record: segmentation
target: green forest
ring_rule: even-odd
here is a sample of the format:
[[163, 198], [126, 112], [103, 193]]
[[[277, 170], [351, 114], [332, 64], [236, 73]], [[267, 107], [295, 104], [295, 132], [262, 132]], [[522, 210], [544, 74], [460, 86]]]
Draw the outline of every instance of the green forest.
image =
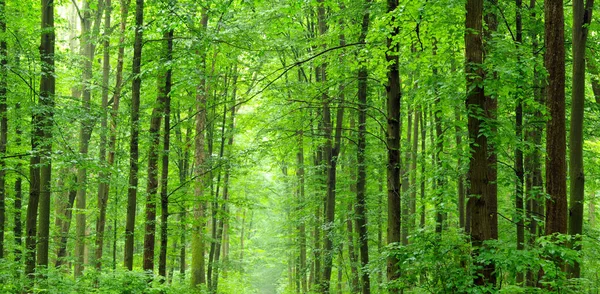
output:
[[334, 293], [600, 293], [600, 227], [596, 210], [600, 189], [600, 15], [592, 0], [115, 0], [0, 0], [0, 293], [247, 293], [251, 294]]

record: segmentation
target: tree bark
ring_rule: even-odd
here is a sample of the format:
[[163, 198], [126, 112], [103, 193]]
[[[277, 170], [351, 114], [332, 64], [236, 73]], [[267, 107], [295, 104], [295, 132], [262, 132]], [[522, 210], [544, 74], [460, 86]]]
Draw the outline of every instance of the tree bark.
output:
[[[517, 250], [524, 250], [525, 241], [523, 198], [524, 186], [524, 169], [523, 146], [522, 142], [523, 138], [523, 105], [522, 101], [523, 87], [520, 82], [524, 75], [521, 69], [521, 60], [520, 55], [517, 55], [519, 82], [517, 82], [516, 90], [515, 125], [515, 135], [516, 139], [514, 168], [516, 177], [515, 188], [515, 218], [517, 237]], [[523, 43], [522, 33], [522, 0], [516, 0], [516, 47], [519, 51]], [[524, 277], [523, 272], [518, 272], [516, 279], [518, 284], [523, 283]]]
[[[357, 161], [356, 204], [355, 210], [356, 212], [356, 229], [358, 232], [358, 242], [360, 257], [360, 262], [361, 294], [370, 294], [370, 277], [367, 268], [369, 263], [368, 234], [368, 226], [366, 198], [366, 181], [367, 177], [366, 170], [366, 127], [368, 84], [368, 68], [364, 65], [359, 68], [357, 76], [358, 81], [357, 92], [359, 106], [358, 115]], [[364, 42], [368, 32], [370, 17], [371, 0], [366, 0], [363, 15], [361, 27], [361, 32], [359, 38], [359, 42]]]
[[[388, 154], [387, 171], [388, 221], [387, 236], [387, 241], [388, 245], [397, 245], [401, 240], [401, 197], [400, 168], [402, 165], [400, 155], [400, 107], [402, 94], [401, 93], [401, 82], [399, 72], [398, 44], [394, 40], [399, 33], [399, 28], [395, 17], [392, 17], [391, 22], [392, 30], [387, 38], [387, 44], [386, 59], [388, 63], [386, 91], [387, 93], [387, 150]], [[389, 282], [393, 282], [400, 277], [399, 259], [393, 254], [388, 257], [387, 264], [387, 277]], [[388, 13], [394, 13], [398, 5], [398, 0], [387, 0], [387, 9]], [[389, 289], [390, 293], [400, 293], [400, 289], [393, 287]]]
[[[194, 189], [195, 204], [194, 211], [194, 226], [192, 230], [192, 246], [191, 283], [194, 287], [200, 284], [206, 284], [205, 262], [204, 258], [205, 246], [206, 241], [204, 236], [205, 224], [205, 209], [204, 190], [208, 181], [205, 174], [206, 172], [205, 153], [205, 140], [204, 133], [206, 126], [206, 118], [207, 112], [206, 101], [207, 93], [205, 72], [206, 68], [206, 47], [200, 54], [201, 63], [200, 67], [202, 76], [199, 82], [196, 93], [196, 111], [195, 120], [196, 124], [195, 133], [195, 157], [194, 177], [196, 182]], [[208, 11], [202, 10], [201, 25], [205, 31], [208, 23]]]
[[143, 40], [143, 20], [144, 0], [136, 0], [135, 25], [134, 50], [132, 70], [133, 79], [132, 80], [132, 99], [131, 103], [130, 148], [129, 179], [127, 203], [127, 215], [125, 233], [126, 241], [125, 239], [124, 265], [128, 270], [132, 270], [133, 265], [134, 234], [137, 199], [139, 152], [138, 146], [139, 134], [139, 113], [140, 101], [141, 79], [140, 75], [141, 69], [142, 46]]
[[[585, 184], [583, 157], [583, 127], [585, 96], [585, 55], [588, 32], [588, 29], [592, 19], [592, 13], [594, 0], [586, 0], [584, 5], [584, 0], [575, 0], [573, 3], [573, 28], [572, 32], [573, 38], [573, 45], [572, 45], [573, 57], [572, 92], [569, 150], [570, 205], [569, 214], [569, 234], [574, 236], [583, 234], [584, 183]], [[573, 265], [569, 267], [569, 273], [572, 278], [579, 278], [581, 274], [580, 262], [574, 261]], [[582, 247], [578, 244], [574, 244], [573, 248], [579, 251]], [[576, 236], [573, 243], [578, 243], [582, 238]]]
[[[165, 78], [165, 88], [164, 86], [165, 93], [163, 139], [163, 148], [161, 174], [161, 189], [160, 193], [161, 201], [161, 226], [160, 237], [161, 241], [159, 257], [159, 275], [166, 278], [167, 247], [168, 245], [168, 225], [169, 209], [168, 186], [169, 161], [170, 139], [170, 131], [171, 127], [170, 123], [171, 103], [172, 73], [172, 69], [170, 66], [166, 69]], [[170, 29], [169, 31], [165, 32], [164, 37], [166, 40], [166, 59], [167, 65], [171, 63], [173, 56], [173, 40], [174, 30]]]
[[[483, 0], [468, 0], [466, 6], [467, 10], [465, 43], [466, 53], [466, 63], [467, 101], [469, 141], [469, 146], [472, 151], [469, 164], [468, 180], [470, 184], [467, 189], [468, 200], [467, 205], [468, 214], [467, 221], [468, 229], [474, 249], [474, 255], [478, 255], [478, 250], [483, 246], [483, 242], [494, 238], [492, 230], [494, 226], [495, 204], [489, 188], [490, 184], [488, 142], [488, 134], [480, 134], [484, 123], [481, 117], [486, 114], [487, 107], [483, 84], [484, 74], [483, 67], [483, 27], [482, 23], [483, 13]], [[494, 263], [479, 265], [478, 273], [474, 281], [476, 285], [486, 285], [494, 286], [496, 280]]]
[[[108, 105], [109, 89], [110, 67], [110, 46], [111, 24], [111, 17], [112, 7], [111, 0], [105, 0], [104, 17], [104, 28], [102, 81], [102, 107], [103, 111], [101, 119], [100, 146], [99, 161], [106, 169], [110, 166], [107, 160], [107, 148], [108, 142], [107, 138], [108, 124], [108, 118], [110, 111]], [[106, 211], [108, 196], [108, 187], [110, 180], [111, 172], [107, 173], [105, 170], [101, 170], [99, 176], [100, 181], [98, 188], [97, 204], [99, 212], [97, 217], [96, 226], [96, 234], [95, 245], [94, 262], [96, 269], [100, 271], [102, 267], [103, 242], [106, 222]]]
[[547, 156], [546, 163], [546, 191], [549, 197], [546, 201], [546, 223], [545, 232], [547, 236], [556, 233], [567, 234], [567, 210], [566, 187], [566, 151], [565, 104], [565, 59], [564, 36], [564, 23], [563, 0], [546, 0], [544, 4], [545, 20], [545, 66], [548, 73], [546, 93], [548, 113], [550, 117], [547, 123], [546, 138], [546, 152]]
[[39, 217], [37, 257], [37, 263], [41, 268], [46, 268], [48, 264], [50, 209], [52, 164], [52, 133], [54, 109], [55, 81], [54, 55], [55, 49], [54, 12], [54, 4], [53, 0], [42, 0], [42, 32], [40, 50], [42, 72], [41, 76], [40, 87], [39, 106], [44, 109], [43, 116], [40, 117], [41, 137], [43, 141], [39, 143], [41, 148], [40, 163], [40, 171]]
[[[6, 181], [5, 177], [6, 173], [5, 169], [6, 165], [5, 159], [7, 147], [8, 124], [7, 111], [7, 70], [8, 58], [6, 37], [2, 37], [0, 40], [0, 259], [4, 258], [4, 243], [6, 216], [5, 202], [6, 200]], [[4, 36], [6, 36], [6, 5], [5, 0], [0, 0], [0, 33]]]

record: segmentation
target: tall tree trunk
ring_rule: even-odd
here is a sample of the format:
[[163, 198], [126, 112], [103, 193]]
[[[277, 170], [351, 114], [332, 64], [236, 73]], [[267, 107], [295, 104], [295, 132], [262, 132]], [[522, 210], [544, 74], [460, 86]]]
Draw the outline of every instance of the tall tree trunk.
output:
[[[370, 277], [367, 268], [369, 263], [368, 232], [368, 226], [366, 198], [366, 180], [367, 176], [366, 171], [366, 121], [367, 111], [368, 81], [368, 68], [364, 65], [359, 68], [357, 75], [358, 80], [357, 93], [359, 106], [358, 113], [357, 162], [356, 202], [356, 229], [358, 232], [358, 242], [360, 257], [360, 262], [361, 294], [370, 294]], [[370, 16], [371, 0], [366, 0], [362, 18], [361, 31], [359, 38], [359, 42], [365, 42], [368, 31]]]
[[[87, 247], [86, 243], [87, 227], [86, 223], [87, 215], [86, 207], [87, 197], [87, 163], [85, 162], [89, 151], [89, 144], [95, 119], [92, 115], [82, 116], [79, 138], [79, 146], [80, 164], [77, 170], [77, 180], [78, 186], [76, 201], [77, 212], [76, 217], [76, 235], [75, 256], [76, 260], [74, 273], [76, 278], [81, 276], [86, 262], [86, 253]], [[81, 41], [80, 45], [82, 49], [83, 60], [82, 67], [82, 110], [86, 113], [90, 113], [90, 106], [92, 87], [92, 63], [94, 58], [95, 46], [95, 41], [91, 36], [97, 36], [101, 19], [101, 12], [103, 9], [103, 0], [98, 1], [94, 26], [92, 31], [92, 19], [89, 1], [85, 0], [82, 7], [83, 13], [81, 20], [82, 28]]]
[[[469, 113], [468, 121], [469, 139], [469, 146], [472, 151], [469, 165], [468, 180], [470, 184], [467, 191], [469, 198], [467, 202], [468, 215], [467, 224], [476, 256], [484, 241], [493, 239], [492, 227], [494, 227], [493, 218], [495, 204], [489, 189], [488, 148], [488, 136], [480, 134], [484, 123], [480, 116], [486, 109], [486, 98], [484, 94], [483, 84], [484, 74], [482, 67], [483, 63], [483, 42], [482, 38], [483, 28], [482, 24], [483, 12], [483, 0], [468, 0], [466, 6], [467, 10], [465, 43], [466, 55], [467, 109]], [[475, 279], [475, 284], [494, 286], [496, 280], [494, 263], [479, 264], [478, 274]]]
[[[436, 203], [436, 233], [441, 234], [443, 230], [444, 223], [447, 213], [443, 210], [444, 204], [443, 189], [445, 189], [446, 181], [441, 156], [444, 152], [444, 141], [442, 129], [442, 113], [441, 98], [438, 90], [435, 89], [434, 109], [433, 118], [435, 126], [435, 134], [436, 138], [435, 143], [435, 152], [434, 156], [437, 173], [435, 177], [436, 179], [436, 198], [438, 199]], [[432, 55], [437, 55], [437, 40], [434, 38], [433, 42]], [[433, 76], [439, 78], [437, 67], [433, 67], [432, 70]]]
[[41, 149], [40, 170], [40, 176], [39, 213], [39, 217], [37, 257], [37, 264], [42, 268], [47, 268], [48, 262], [50, 211], [51, 183], [52, 136], [54, 99], [55, 91], [55, 75], [54, 62], [55, 43], [54, 20], [54, 5], [53, 0], [42, 0], [42, 32], [40, 50], [42, 69], [40, 85], [40, 90], [39, 105], [44, 111], [44, 115], [40, 119], [41, 135], [43, 141], [40, 144]]
[[[206, 283], [205, 265], [204, 254], [206, 241], [204, 235], [205, 227], [205, 204], [203, 199], [204, 191], [207, 183], [206, 168], [204, 148], [205, 144], [204, 132], [206, 127], [206, 117], [207, 113], [206, 102], [207, 92], [205, 72], [206, 70], [206, 48], [203, 48], [204, 52], [200, 52], [201, 63], [200, 67], [202, 76], [200, 79], [196, 94], [196, 111], [195, 120], [196, 122], [195, 135], [194, 176], [195, 180], [194, 195], [195, 199], [194, 216], [194, 227], [192, 231], [192, 245], [191, 282], [192, 286]], [[208, 13], [206, 9], [202, 11], [201, 26], [205, 31], [208, 23]]]
[[138, 172], [138, 164], [139, 152], [138, 148], [139, 132], [139, 114], [141, 81], [141, 61], [143, 37], [143, 20], [144, 0], [136, 0], [135, 25], [134, 52], [133, 58], [132, 73], [133, 77], [132, 84], [131, 118], [130, 153], [130, 161], [128, 193], [127, 204], [127, 215], [125, 233], [126, 241], [125, 239], [124, 265], [128, 270], [132, 270], [133, 266], [134, 233], [137, 202]]
[[[0, 259], [4, 258], [4, 237], [6, 218], [5, 212], [6, 190], [5, 170], [6, 164], [4, 157], [6, 157], [8, 128], [7, 109], [7, 67], [8, 61], [6, 37], [2, 37], [0, 40]], [[5, 0], [0, 0], [0, 32], [4, 36], [6, 36], [6, 5]]]
[[547, 156], [546, 165], [546, 191], [549, 197], [546, 201], [546, 223], [545, 232], [547, 236], [556, 233], [567, 234], [567, 210], [566, 187], [566, 148], [565, 107], [565, 68], [564, 23], [563, 0], [546, 0], [544, 4], [545, 20], [545, 66], [548, 73], [546, 90], [548, 113], [550, 117], [547, 123], [546, 138], [546, 152]]
[[[401, 95], [401, 82], [399, 72], [399, 61], [398, 54], [399, 47], [395, 40], [396, 37], [399, 33], [399, 27], [396, 23], [396, 18], [392, 16], [391, 22], [392, 30], [387, 38], [387, 44], [386, 59], [388, 63], [387, 74], [387, 83], [386, 87], [387, 95], [387, 148], [388, 154], [387, 171], [388, 221], [387, 243], [391, 245], [395, 244], [401, 241], [401, 199], [400, 167], [402, 166], [400, 156], [400, 113]], [[387, 264], [387, 278], [390, 283], [400, 277], [399, 259], [393, 254], [388, 257]], [[387, 9], [388, 13], [394, 13], [398, 5], [398, 0], [388, 0], [387, 4]], [[392, 288], [389, 293], [399, 293], [400, 289]]]
[[[515, 128], [516, 145], [515, 150], [515, 159], [514, 166], [516, 178], [515, 187], [515, 218], [517, 237], [517, 250], [523, 250], [525, 241], [524, 228], [523, 202], [524, 174], [524, 169], [523, 146], [522, 142], [523, 136], [523, 105], [522, 101], [523, 91], [523, 86], [518, 82], [516, 87]], [[517, 50], [520, 50], [523, 41], [522, 34], [522, 0], [516, 0], [516, 46]], [[517, 60], [519, 80], [523, 80], [523, 73], [521, 65], [520, 51], [518, 51]], [[524, 280], [524, 276], [522, 272], [518, 272], [516, 277], [517, 283], [521, 284]]]
[[[543, 189], [541, 154], [543, 123], [544, 119], [541, 111], [541, 107], [545, 107], [544, 84], [540, 76], [539, 66], [535, 65], [533, 71], [533, 97], [534, 103], [526, 104], [528, 106], [527, 111], [530, 112], [531, 122], [527, 121], [524, 125], [528, 127], [525, 136], [525, 141], [534, 147], [525, 155], [526, 193], [526, 218], [529, 223], [528, 230], [528, 245], [533, 246], [543, 227], [543, 222], [538, 224], [538, 219], [544, 215], [544, 209], [543, 200], [545, 196]], [[532, 41], [531, 48], [535, 60], [539, 59], [538, 36], [537, 30], [531, 30], [530, 37]], [[539, 278], [537, 270], [527, 271], [527, 286], [533, 286], [537, 285]], [[532, 23], [539, 21], [535, 12], [536, 0], [530, 0], [529, 8]]]
[[426, 212], [426, 202], [425, 198], [426, 180], [425, 170], [426, 170], [425, 164], [426, 162], [425, 158], [426, 150], [426, 132], [425, 123], [427, 120], [427, 110], [425, 105], [422, 110], [420, 118], [421, 132], [421, 147], [422, 157], [420, 162], [421, 166], [420, 195], [420, 219], [419, 228], [425, 228]]
[[[583, 128], [585, 93], [585, 55], [588, 31], [591, 20], [594, 0], [586, 0], [584, 5], [584, 0], [575, 0], [573, 3], [573, 47], [572, 45], [573, 55], [572, 94], [569, 149], [570, 206], [569, 213], [569, 235], [581, 235], [583, 224], [584, 188], [583, 145]], [[569, 273], [572, 278], [579, 278], [581, 274], [580, 262], [575, 261], [573, 265], [569, 267]], [[573, 246], [575, 250], [581, 250], [581, 246], [577, 244]], [[576, 237], [574, 243], [581, 239], [580, 237]]]
[[[129, 8], [130, 0], [120, 0], [121, 12], [119, 39], [119, 46], [117, 58], [116, 72], [114, 92], [112, 98], [112, 106], [110, 110], [111, 123], [108, 144], [108, 151], [107, 168], [111, 168], [114, 164], [115, 159], [117, 135], [117, 121], [123, 78], [122, 78], [124, 55], [124, 47], [127, 19]], [[96, 251], [95, 253], [97, 270], [101, 270], [101, 262], [103, 251], [103, 247], [104, 231], [106, 219], [106, 212], [108, 197], [110, 189], [110, 177], [104, 184], [98, 196], [99, 204], [99, 217], [97, 222], [96, 231], [97, 236], [96, 241]], [[110, 22], [110, 0], [106, 0], [107, 10], [106, 22]], [[105, 22], [105, 29], [108, 27]], [[116, 231], [116, 227], [113, 229]]]
[[160, 143], [160, 129], [164, 106], [167, 94], [165, 90], [164, 77], [165, 73], [161, 72], [158, 77], [158, 83], [157, 98], [152, 112], [149, 131], [150, 141], [148, 156], [147, 189], [146, 188], [147, 196], [146, 200], [145, 223], [143, 266], [144, 271], [154, 272], [154, 255], [155, 243], [156, 221], [156, 195], [158, 191], [158, 166]]
[[[102, 107], [103, 111], [101, 120], [100, 145], [100, 150], [99, 159], [100, 163], [106, 165], [105, 168], [109, 167], [106, 154], [108, 142], [107, 138], [108, 124], [108, 118], [110, 111], [108, 106], [109, 88], [110, 66], [110, 47], [111, 17], [112, 7], [111, 0], [105, 0], [104, 21], [103, 61], [102, 76]], [[108, 196], [108, 188], [111, 174], [103, 170], [99, 174], [100, 181], [98, 188], [97, 204], [99, 212], [97, 217], [94, 261], [96, 269], [100, 271], [102, 267], [103, 242], [106, 222], [106, 211]]]
[[[168, 245], [168, 221], [169, 213], [168, 184], [169, 162], [170, 138], [170, 123], [171, 101], [172, 75], [172, 67], [167, 67], [165, 75], [165, 94], [163, 140], [163, 148], [161, 174], [161, 189], [160, 193], [161, 199], [161, 229], [160, 233], [161, 243], [159, 257], [159, 275], [166, 278], [167, 247]], [[171, 64], [173, 53], [173, 40], [174, 30], [170, 29], [169, 31], [165, 32], [164, 37], [166, 40], [166, 63]]]

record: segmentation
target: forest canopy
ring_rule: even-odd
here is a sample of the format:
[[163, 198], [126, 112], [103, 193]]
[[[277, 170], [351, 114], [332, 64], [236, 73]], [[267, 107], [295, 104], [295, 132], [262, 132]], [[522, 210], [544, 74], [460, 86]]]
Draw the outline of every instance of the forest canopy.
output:
[[593, 0], [500, 1], [496, 0], [270, 0], [58, 0], [22, 1], [0, 0], [0, 293], [600, 293], [600, 229], [595, 218], [600, 176], [600, 69], [598, 26]]

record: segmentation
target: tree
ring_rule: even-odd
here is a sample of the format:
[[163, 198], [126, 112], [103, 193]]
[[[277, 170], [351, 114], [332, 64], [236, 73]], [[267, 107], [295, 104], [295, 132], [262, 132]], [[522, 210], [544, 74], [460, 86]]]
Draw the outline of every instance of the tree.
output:
[[[401, 241], [401, 199], [400, 167], [402, 166], [400, 156], [400, 103], [402, 95], [401, 90], [401, 82], [399, 72], [399, 62], [398, 53], [399, 47], [394, 39], [399, 33], [399, 28], [396, 19], [393, 15], [391, 21], [392, 31], [387, 38], [387, 44], [386, 59], [388, 63], [386, 91], [387, 93], [387, 151], [388, 155], [387, 170], [388, 225], [387, 240], [387, 244], [394, 245]], [[387, 264], [387, 279], [391, 282], [400, 277], [399, 259], [392, 254], [388, 257]], [[398, 0], [388, 0], [387, 5], [387, 13], [393, 14], [398, 6]], [[392, 293], [399, 293], [399, 289], [395, 289]]]
[[563, 1], [549, 0], [544, 3], [545, 25], [545, 66], [548, 73], [546, 89], [546, 95], [549, 118], [546, 130], [546, 191], [549, 196], [546, 201], [546, 223], [545, 230], [546, 236], [556, 233], [567, 234], [566, 168], [565, 92], [565, 60], [564, 37], [564, 22]]
[[[583, 164], [583, 128], [585, 93], [585, 55], [588, 31], [592, 18], [593, 4], [594, 0], [585, 0], [585, 7], [583, 0], [573, 1], [573, 48], [572, 102], [571, 111], [569, 150], [570, 206], [569, 213], [569, 234], [574, 235], [581, 235], [583, 232], [583, 222], [584, 190], [585, 178]], [[575, 261], [573, 265], [569, 270], [572, 277], [579, 278], [581, 274], [580, 262]], [[580, 246], [575, 245], [576, 250], [581, 250]], [[580, 240], [579, 237], [574, 240]]]
[[[200, 54], [200, 74], [201, 76], [196, 91], [196, 100], [194, 154], [194, 176], [195, 180], [194, 187], [194, 211], [193, 215], [194, 219], [192, 234], [192, 245], [191, 282], [192, 286], [197, 286], [206, 283], [206, 279], [204, 253], [205, 249], [204, 225], [205, 209], [204, 190], [207, 182], [205, 172], [206, 172], [205, 153], [205, 141], [204, 134], [206, 126], [206, 117], [207, 113], [206, 102], [207, 93], [206, 84], [206, 48], [202, 48]], [[200, 25], [205, 32], [208, 24], [208, 12], [203, 9]]]
[[127, 204], [127, 220], [125, 233], [126, 237], [124, 258], [124, 264], [127, 269], [132, 270], [133, 266], [134, 233], [136, 209], [137, 205], [138, 167], [139, 152], [138, 148], [139, 132], [139, 110], [140, 102], [141, 78], [140, 74], [141, 65], [143, 34], [144, 0], [136, 0], [135, 25], [135, 30], [134, 53], [132, 71], [133, 76], [132, 83], [131, 121], [130, 150], [130, 158], [129, 181]]
[[[469, 142], [469, 146], [472, 153], [469, 163], [467, 195], [469, 195], [467, 206], [467, 231], [470, 235], [474, 249], [478, 250], [484, 245], [484, 241], [494, 239], [493, 228], [498, 226], [493, 221], [496, 213], [494, 200], [490, 192], [490, 178], [488, 164], [489, 153], [488, 148], [488, 134], [480, 132], [485, 122], [484, 119], [487, 107], [483, 84], [484, 74], [483, 67], [483, 28], [482, 24], [483, 12], [483, 0], [467, 0], [466, 33], [465, 37], [466, 59], [467, 99]], [[479, 265], [478, 274], [475, 278], [475, 284], [480, 285], [488, 284], [493, 286], [496, 282], [495, 267], [493, 263]]]

